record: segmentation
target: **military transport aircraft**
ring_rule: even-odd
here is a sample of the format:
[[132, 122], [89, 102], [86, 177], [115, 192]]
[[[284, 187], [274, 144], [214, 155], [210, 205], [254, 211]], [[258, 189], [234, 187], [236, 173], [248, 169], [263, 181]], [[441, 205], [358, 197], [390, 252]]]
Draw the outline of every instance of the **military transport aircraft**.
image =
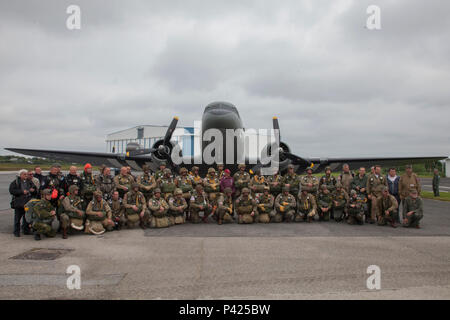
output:
[[[114, 167], [129, 166], [136, 170], [140, 170], [145, 163], [155, 172], [161, 162], [165, 161], [169, 167], [177, 171], [179, 167], [173, 163], [171, 155], [177, 144], [170, 140], [179, 120], [175, 116], [168, 128], [164, 138], [155, 142], [152, 148], [142, 148], [137, 142], [128, 143], [125, 154], [50, 150], [46, 150], [11, 148], [4, 149], [26, 155], [77, 163], [90, 163], [94, 165], [110, 165]], [[438, 160], [445, 159], [445, 156], [427, 157], [392, 157], [352, 158], [348, 157], [336, 158], [305, 158], [291, 153], [289, 146], [280, 140], [278, 119], [273, 117], [273, 127], [276, 137], [276, 143], [270, 143], [262, 150], [267, 154], [271, 155], [274, 145], [278, 151], [278, 165], [280, 172], [284, 172], [289, 164], [294, 165], [296, 173], [301, 173], [311, 166], [315, 172], [321, 172], [327, 165], [336, 168], [344, 163], [348, 163], [351, 169], [378, 164], [385, 166], [390, 165], [400, 165], [410, 163], [419, 163], [428, 160]], [[202, 119], [202, 132], [213, 128], [223, 132], [227, 129], [243, 129], [243, 124], [237, 109], [233, 104], [225, 102], [213, 102], [206, 106]], [[205, 173], [210, 165], [203, 161], [199, 163], [192, 159], [194, 161], [185, 161], [182, 165], [190, 170], [192, 166], [197, 165], [201, 173]], [[226, 163], [226, 167], [233, 171], [237, 169], [236, 152], [235, 153], [235, 161], [231, 164]], [[259, 160], [256, 164], [251, 164], [250, 168], [257, 169], [263, 166]], [[209, 144], [203, 140], [202, 151]], [[245, 163], [250, 163], [248, 158]], [[226, 159], [225, 153], [222, 159]], [[235, 139], [243, 138], [239, 136]]]

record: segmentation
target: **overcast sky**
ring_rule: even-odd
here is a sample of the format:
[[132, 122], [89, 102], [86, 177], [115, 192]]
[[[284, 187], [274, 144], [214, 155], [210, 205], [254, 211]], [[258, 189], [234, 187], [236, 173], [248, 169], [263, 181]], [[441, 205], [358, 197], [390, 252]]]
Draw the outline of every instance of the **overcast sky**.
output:
[[[168, 125], [174, 115], [180, 116], [180, 126], [192, 126], [195, 120], [200, 120], [205, 106], [212, 101], [229, 101], [237, 107], [246, 127], [270, 129], [273, 115], [279, 116], [282, 138], [296, 154], [306, 156], [370, 156], [449, 155], [450, 85], [450, 1], [375, 0], [312, 1], [204, 1], [94, 1], [56, 1], [0, 1], [0, 147], [18, 147], [72, 150], [105, 151], [105, 134], [143, 124]], [[381, 7], [381, 30], [366, 29], [367, 8], [371, 3]], [[81, 7], [81, 30], [68, 30], [66, 9], [72, 3]]]

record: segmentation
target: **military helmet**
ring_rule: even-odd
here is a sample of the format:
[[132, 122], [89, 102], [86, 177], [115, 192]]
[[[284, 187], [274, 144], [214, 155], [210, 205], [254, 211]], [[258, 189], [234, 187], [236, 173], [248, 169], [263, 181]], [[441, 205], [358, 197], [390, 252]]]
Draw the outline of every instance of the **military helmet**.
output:
[[135, 182], [131, 184], [131, 188], [133, 189], [138, 188], [141, 186], [137, 183]]
[[167, 173], [171, 174], [171, 169], [169, 168], [165, 168], [163, 172], [165, 173], [163, 174], [167, 174]]
[[226, 187], [224, 190], [224, 193], [232, 193], [232, 189], [230, 187]]
[[157, 193], [161, 193], [161, 189], [159, 188], [155, 188], [153, 193], [156, 194]]
[[69, 185], [68, 191], [70, 194], [74, 194], [75, 190], [79, 190], [79, 187], [76, 185], [71, 185], [70, 187]]
[[244, 168], [246, 168], [246, 165], [242, 163], [238, 165], [238, 167], [239, 169]]
[[245, 193], [250, 193], [250, 190], [247, 188], [243, 188], [242, 191], [243, 195]]
[[326, 166], [328, 167], [325, 167], [325, 172], [329, 170], [332, 171], [330, 166]]
[[208, 170], [208, 173], [214, 173], [217, 171], [212, 167], [211, 166]]
[[96, 197], [100, 196], [101, 197], [102, 196], [102, 192], [98, 190], [97, 190], [93, 192], [93, 196]]
[[183, 193], [181, 189], [180, 188], [176, 188], [174, 192], [174, 195], [182, 195]]
[[313, 171], [313, 168], [312, 167], [308, 167], [307, 166], [306, 171]]
[[47, 188], [48, 189], [44, 189], [43, 191], [43, 195], [51, 195], [52, 194], [52, 190]]
[[167, 164], [167, 162], [165, 161], [161, 161], [159, 165], [160, 166], [166, 166]]
[[188, 172], [187, 168], [183, 167], [182, 168], [181, 167], [179, 171], [180, 173], [187, 172]]
[[342, 188], [343, 186], [341, 182], [337, 182], [336, 184], [336, 188]]
[[199, 170], [199, 167], [197, 166], [193, 166], [192, 168], [192, 172], [193, 171]]
[[357, 194], [356, 190], [352, 189], [350, 193], [351, 197], [352, 196]]

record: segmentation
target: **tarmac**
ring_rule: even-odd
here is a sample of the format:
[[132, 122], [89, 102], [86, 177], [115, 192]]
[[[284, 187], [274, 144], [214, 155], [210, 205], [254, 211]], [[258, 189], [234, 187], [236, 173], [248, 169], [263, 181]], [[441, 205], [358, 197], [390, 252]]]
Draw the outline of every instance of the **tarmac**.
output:
[[[163, 229], [137, 229], [108, 232], [101, 236], [74, 234], [64, 241], [58, 233], [56, 238], [35, 241], [32, 236], [14, 237], [12, 233], [13, 210], [9, 208], [10, 198], [8, 188], [15, 175], [11, 173], [1, 173], [0, 178], [0, 287], [0, 299], [298, 299], [450, 299], [450, 203], [425, 199], [425, 215], [420, 229], [394, 228], [373, 225], [353, 226], [335, 222], [243, 225], [231, 224], [219, 226], [213, 223], [193, 225], [189, 224]], [[80, 266], [81, 274], [81, 289], [69, 289], [66, 284], [70, 274], [65, 273], [70, 265]], [[368, 266], [379, 266], [381, 277], [381, 289], [367, 288]], [[44, 249], [40, 256], [44, 260], [32, 260], [33, 249]], [[441, 179], [441, 191], [450, 190], [450, 179]], [[421, 179], [425, 190], [431, 185], [431, 179]]]

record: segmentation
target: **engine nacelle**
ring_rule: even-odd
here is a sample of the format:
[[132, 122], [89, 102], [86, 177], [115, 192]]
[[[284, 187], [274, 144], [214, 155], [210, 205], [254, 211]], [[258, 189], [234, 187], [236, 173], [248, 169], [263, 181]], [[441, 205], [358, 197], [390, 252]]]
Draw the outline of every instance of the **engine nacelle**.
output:
[[127, 144], [126, 148], [126, 152], [131, 152], [135, 151], [139, 149], [141, 149], [141, 145], [139, 143], [135, 142], [131, 142]]
[[[282, 171], [290, 164], [291, 160], [287, 158], [284, 154], [284, 152], [290, 153], [290, 149], [288, 145], [284, 142], [280, 142], [279, 147], [279, 161], [272, 160], [272, 165], [278, 166], [280, 172]], [[273, 154], [272, 151], [276, 144], [272, 143], [273, 144], [267, 144], [263, 149], [261, 153], [261, 159], [265, 158], [266, 157], [272, 157]]]

